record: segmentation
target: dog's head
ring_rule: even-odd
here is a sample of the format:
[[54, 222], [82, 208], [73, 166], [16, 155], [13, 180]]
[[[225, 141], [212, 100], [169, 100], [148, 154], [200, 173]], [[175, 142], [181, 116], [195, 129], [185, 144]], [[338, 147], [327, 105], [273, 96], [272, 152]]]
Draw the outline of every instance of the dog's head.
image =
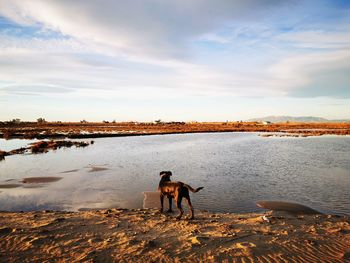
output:
[[160, 174], [160, 178], [161, 176], [162, 180], [166, 180], [170, 181], [170, 176], [172, 176], [172, 172], [170, 171], [161, 171]]

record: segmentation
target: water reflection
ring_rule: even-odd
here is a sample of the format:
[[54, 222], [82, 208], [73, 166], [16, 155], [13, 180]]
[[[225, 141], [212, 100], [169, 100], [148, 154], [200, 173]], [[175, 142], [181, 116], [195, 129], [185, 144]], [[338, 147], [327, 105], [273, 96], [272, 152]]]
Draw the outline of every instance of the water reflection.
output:
[[16, 149], [22, 148], [23, 147], [27, 147], [30, 143], [38, 141], [38, 140], [19, 139], [12, 139], [10, 140], [0, 139], [0, 150], [5, 151], [10, 151]]
[[169, 170], [173, 172], [173, 180], [183, 181], [194, 186], [205, 186], [204, 190], [191, 196], [196, 209], [226, 212], [244, 212], [257, 211], [255, 200], [282, 200], [302, 203], [321, 211], [350, 214], [350, 204], [348, 192], [350, 185], [350, 138], [330, 136], [299, 138], [263, 138], [254, 133], [221, 133], [219, 134], [190, 134], [96, 139], [95, 144], [85, 148], [62, 149], [45, 154], [8, 156], [0, 165], [0, 185], [11, 179], [12, 184], [27, 177], [63, 177], [60, 181], [48, 183], [38, 188], [27, 188], [23, 187], [0, 189], [0, 210], [34, 210], [45, 209], [76, 210], [87, 207], [92, 208], [119, 207], [140, 208], [143, 204], [143, 192], [156, 190], [159, 180], [159, 170]]

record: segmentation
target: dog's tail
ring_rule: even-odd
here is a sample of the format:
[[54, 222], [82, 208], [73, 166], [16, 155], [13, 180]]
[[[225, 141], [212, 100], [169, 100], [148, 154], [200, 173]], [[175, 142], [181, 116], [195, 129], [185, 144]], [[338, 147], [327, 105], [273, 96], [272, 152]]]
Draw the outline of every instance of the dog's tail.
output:
[[191, 185], [184, 184], [184, 188], [185, 187], [191, 191], [191, 192], [195, 192], [194, 193], [199, 191], [205, 187], [199, 187], [195, 189], [190, 186]]

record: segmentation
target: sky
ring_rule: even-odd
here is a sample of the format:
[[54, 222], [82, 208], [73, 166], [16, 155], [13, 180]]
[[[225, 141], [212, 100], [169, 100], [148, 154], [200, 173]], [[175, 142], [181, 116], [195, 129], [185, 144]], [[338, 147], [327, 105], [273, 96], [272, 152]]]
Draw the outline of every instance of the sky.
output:
[[232, 121], [272, 115], [313, 116], [335, 119], [350, 119], [350, 0], [293, 0], [289, 1], [267, 0], [175, 0], [135, 0], [131, 1], [113, 0], [0, 0], [0, 120], [8, 120], [16, 118], [23, 120], [35, 120], [40, 117], [50, 121], [100, 121], [104, 120], [129, 121], [152, 121], [158, 119], [166, 121]]

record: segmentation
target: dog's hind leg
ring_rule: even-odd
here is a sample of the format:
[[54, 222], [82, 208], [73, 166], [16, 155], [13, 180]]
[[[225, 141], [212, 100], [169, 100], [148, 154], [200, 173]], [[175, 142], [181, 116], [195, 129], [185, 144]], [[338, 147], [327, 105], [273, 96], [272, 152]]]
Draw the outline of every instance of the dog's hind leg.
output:
[[184, 212], [181, 205], [182, 198], [180, 198], [176, 200], [176, 204], [178, 209], [179, 209], [180, 213], [176, 218], [177, 219], [179, 220], [179, 218], [180, 220]]
[[190, 198], [188, 198], [190, 197], [186, 198], [188, 205], [190, 209], [191, 213], [190, 219], [194, 219], [194, 211]]

